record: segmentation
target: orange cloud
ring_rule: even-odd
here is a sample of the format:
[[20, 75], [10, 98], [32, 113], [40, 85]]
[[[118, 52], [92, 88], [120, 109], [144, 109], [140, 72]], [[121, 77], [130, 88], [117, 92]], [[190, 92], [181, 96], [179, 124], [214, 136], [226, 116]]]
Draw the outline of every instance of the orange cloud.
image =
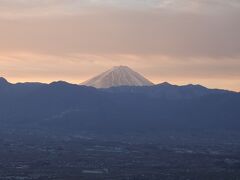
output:
[[240, 20], [240, 5], [238, 0], [227, 1], [223, 0], [212, 1], [208, 0], [195, 1], [185, 0], [156, 0], [151, 1], [135, 0], [108, 1], [68, 0], [31, 0], [0, 0], [0, 75], [8, 78], [12, 81], [39, 81], [48, 82], [61, 79], [75, 83], [79, 83], [115, 65], [128, 65], [140, 72], [156, 83], [166, 81], [179, 84], [200, 83], [207, 86], [239, 90], [240, 68]]

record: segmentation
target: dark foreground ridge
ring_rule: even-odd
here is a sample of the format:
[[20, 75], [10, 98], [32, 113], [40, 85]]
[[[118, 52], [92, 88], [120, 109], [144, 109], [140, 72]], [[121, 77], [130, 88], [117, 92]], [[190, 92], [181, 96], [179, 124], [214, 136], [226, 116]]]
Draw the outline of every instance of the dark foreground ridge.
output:
[[240, 105], [240, 94], [235, 92], [215, 89], [208, 89], [199, 85], [194, 85], [178, 86], [165, 83], [157, 85], [140, 87], [136, 86], [124, 86], [105, 89], [97, 89], [90, 87], [76, 85], [61, 81], [49, 84], [31, 83], [26, 83], [10, 84], [5, 80], [1, 80], [0, 89], [1, 107], [0, 111], [1, 123], [16, 126], [34, 126], [46, 128], [62, 129], [72, 132], [73, 130], [80, 131], [80, 130], [96, 132], [100, 131], [105, 133], [142, 131], [151, 132], [158, 132], [161, 130], [190, 128], [203, 129], [236, 130], [240, 130], [240, 120], [239, 122], [240, 113], [239, 109]]

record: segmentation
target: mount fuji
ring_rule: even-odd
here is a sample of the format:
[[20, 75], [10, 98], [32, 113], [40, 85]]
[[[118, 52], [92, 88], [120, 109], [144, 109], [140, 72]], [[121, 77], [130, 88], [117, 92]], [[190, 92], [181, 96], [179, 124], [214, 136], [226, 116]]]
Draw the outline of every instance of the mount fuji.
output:
[[82, 85], [89, 86], [97, 88], [106, 88], [124, 86], [150, 86], [154, 85], [154, 84], [144, 77], [138, 73], [126, 66], [115, 66], [109, 70], [93, 78], [82, 83]]

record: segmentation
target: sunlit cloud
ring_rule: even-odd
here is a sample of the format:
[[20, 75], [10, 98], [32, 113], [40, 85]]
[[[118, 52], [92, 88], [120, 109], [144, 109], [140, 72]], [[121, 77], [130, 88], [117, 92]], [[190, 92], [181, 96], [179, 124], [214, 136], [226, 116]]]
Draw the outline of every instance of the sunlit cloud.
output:
[[237, 0], [173, 0], [103, 0], [40, 0], [0, 0], [0, 18], [15, 18], [43, 16], [52, 16], [73, 15], [85, 13], [94, 13], [95, 9], [107, 8], [139, 10], [148, 10], [150, 9], [158, 11], [163, 11], [165, 10], [175, 12], [210, 13], [222, 11], [238, 11], [240, 8], [240, 2]]
[[115, 0], [13, 0], [0, 0], [0, 76], [5, 76], [14, 82], [19, 81], [36, 81], [49, 82], [60, 79], [72, 82], [79, 83], [115, 65], [127, 65], [139, 71], [156, 83], [167, 81], [180, 84], [195, 83], [201, 83], [210, 87], [216, 87], [240, 90], [240, 35], [240, 0], [234, 0]]

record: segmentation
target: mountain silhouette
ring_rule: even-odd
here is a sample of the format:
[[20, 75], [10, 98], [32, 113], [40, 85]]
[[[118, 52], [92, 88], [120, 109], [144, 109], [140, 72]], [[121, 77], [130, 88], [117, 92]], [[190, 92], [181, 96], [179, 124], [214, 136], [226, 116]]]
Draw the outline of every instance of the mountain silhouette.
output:
[[5, 78], [1, 77], [0, 78], [0, 87], [4, 87], [10, 85], [10, 84]]
[[170, 83], [165, 82], [160, 84], [151, 86], [138, 87], [132, 86], [113, 87], [106, 89], [104, 89], [104, 91], [114, 93], [128, 93], [145, 95], [145, 96], [157, 98], [178, 99], [186, 99], [199, 97], [208, 95], [212, 94], [216, 94], [231, 93], [231, 91], [224, 90], [218, 89], [209, 89], [203, 86], [199, 85], [191, 85], [193, 84], [180, 86], [170, 84]]
[[104, 89], [98, 89], [91, 87], [76, 85], [61, 81], [48, 84], [34, 83], [25, 83], [11, 84], [6, 91], [1, 90], [0, 97], [0, 123], [19, 128], [22, 127], [33, 129], [47, 129], [51, 132], [62, 131], [69, 133], [77, 132], [81, 131], [95, 133], [130, 133], [139, 132], [158, 133], [162, 131], [169, 131], [175, 129], [184, 129], [189, 131], [191, 129], [202, 129], [211, 131], [218, 129], [223, 132], [227, 130], [236, 131], [240, 131], [240, 114], [239, 110], [240, 104], [240, 94], [235, 92], [223, 90], [209, 89], [199, 85], [195, 85], [177, 86], [166, 83], [150, 86], [141, 86], [131, 87], [127, 86]]

